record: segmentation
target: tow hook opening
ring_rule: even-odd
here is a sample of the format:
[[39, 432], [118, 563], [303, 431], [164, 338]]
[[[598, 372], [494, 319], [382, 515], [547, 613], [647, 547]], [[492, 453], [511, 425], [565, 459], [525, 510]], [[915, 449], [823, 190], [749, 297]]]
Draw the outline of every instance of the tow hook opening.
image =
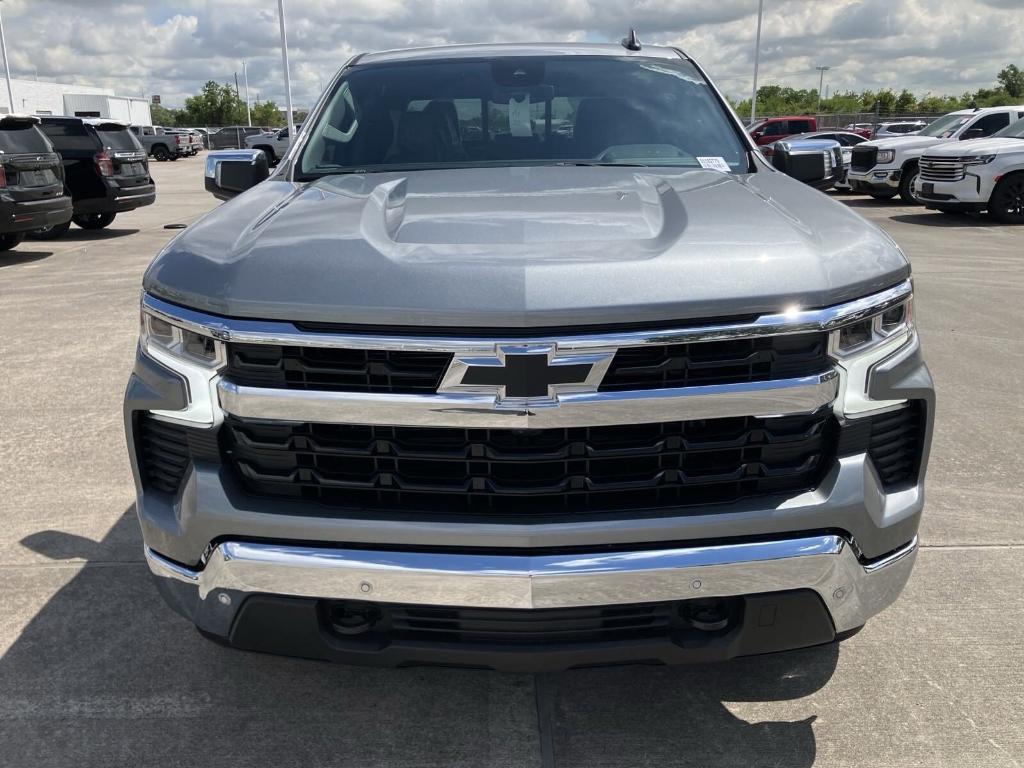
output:
[[327, 620], [333, 631], [339, 634], [351, 636], [364, 634], [371, 631], [382, 618], [382, 612], [379, 606], [375, 604], [356, 601], [340, 601], [327, 604]]

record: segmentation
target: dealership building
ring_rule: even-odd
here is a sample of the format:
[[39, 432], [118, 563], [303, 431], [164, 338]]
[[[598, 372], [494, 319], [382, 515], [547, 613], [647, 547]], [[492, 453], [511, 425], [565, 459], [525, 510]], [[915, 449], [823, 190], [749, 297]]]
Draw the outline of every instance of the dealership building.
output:
[[110, 89], [83, 85], [19, 79], [12, 79], [11, 84], [14, 100], [13, 109], [9, 101], [6, 87], [0, 82], [0, 114], [13, 112], [43, 115], [66, 115], [110, 118], [138, 125], [153, 125], [149, 102], [146, 98], [135, 96], [118, 96]]

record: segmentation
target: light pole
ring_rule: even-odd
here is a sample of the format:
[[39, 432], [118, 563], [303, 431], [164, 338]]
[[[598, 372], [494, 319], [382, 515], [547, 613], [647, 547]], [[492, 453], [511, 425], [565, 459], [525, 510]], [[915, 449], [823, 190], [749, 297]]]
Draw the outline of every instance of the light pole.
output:
[[0, 11], [0, 51], [2, 51], [2, 57], [5, 71], [6, 83], [11, 113], [15, 111], [14, 101], [11, 81], [10, 70], [3, 28], [2, 17], [2, 11]]
[[295, 132], [293, 118], [292, 101], [290, 83], [289, 60], [288, 55], [286, 25], [284, 5], [284, 0], [278, 0], [279, 12], [279, 18], [285, 86], [286, 107], [287, 113], [287, 124], [290, 140], [293, 140]]
[[755, 48], [754, 63], [753, 86], [750, 116], [750, 122], [753, 123], [756, 118], [756, 110], [758, 86], [758, 72], [761, 34], [764, 4], [764, 0], [759, 0], [758, 15]]
[[818, 96], [816, 110], [816, 112], [820, 112], [820, 105], [822, 98], [823, 79], [825, 72], [832, 68], [828, 66], [817, 66], [814, 68], [820, 72]]
[[247, 72], [247, 65], [244, 59], [243, 62], [243, 74], [245, 95], [247, 114], [248, 127], [252, 126], [250, 103], [248, 87]]

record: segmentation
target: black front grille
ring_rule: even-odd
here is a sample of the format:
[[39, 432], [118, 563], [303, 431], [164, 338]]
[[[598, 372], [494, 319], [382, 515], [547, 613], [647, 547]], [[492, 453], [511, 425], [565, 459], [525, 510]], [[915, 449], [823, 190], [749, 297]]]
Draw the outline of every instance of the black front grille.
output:
[[290, 389], [387, 393], [434, 393], [452, 358], [452, 354], [408, 351], [343, 349], [318, 347], [304, 347], [230, 343], [227, 376], [239, 385]]
[[532, 518], [546, 515], [684, 507], [729, 502], [749, 496], [793, 493], [816, 487], [835, 453], [834, 420], [826, 409], [816, 414], [771, 418], [743, 417], [658, 424], [533, 430], [393, 427], [226, 420], [223, 432], [224, 449], [246, 488], [253, 494], [301, 499], [337, 507], [417, 513], [508, 515]]
[[[740, 383], [815, 374], [829, 369], [824, 332], [791, 335], [660, 346], [625, 347], [618, 350], [601, 387], [602, 391], [642, 390], [705, 384]], [[230, 343], [226, 376], [239, 385], [290, 389], [412, 394], [435, 392], [453, 357], [449, 353], [304, 347]]]
[[869, 170], [875, 166], [877, 161], [877, 147], [863, 147], [857, 146], [852, 149], [851, 169], [863, 171]]
[[827, 335], [823, 333], [802, 334], [659, 346], [630, 347], [618, 349], [600, 387], [601, 391], [621, 391], [763, 381], [817, 374], [829, 369], [827, 354]]
[[497, 643], [510, 645], [548, 643], [574, 643], [626, 641], [666, 636], [674, 622], [678, 623], [678, 604], [669, 602], [558, 609], [487, 609], [405, 605], [385, 606], [391, 635], [397, 639], [442, 643]]

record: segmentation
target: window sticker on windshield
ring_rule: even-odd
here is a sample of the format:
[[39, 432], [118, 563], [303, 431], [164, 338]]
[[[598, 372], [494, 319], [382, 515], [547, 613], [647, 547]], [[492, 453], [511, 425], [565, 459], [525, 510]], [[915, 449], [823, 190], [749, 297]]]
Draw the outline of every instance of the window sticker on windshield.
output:
[[528, 137], [532, 136], [532, 128], [530, 114], [531, 108], [529, 94], [523, 94], [519, 96], [512, 96], [509, 100], [508, 119], [509, 117], [509, 127], [511, 135], [515, 137]]
[[723, 157], [702, 157], [698, 156], [696, 159], [702, 168], [716, 170], [727, 173], [731, 172], [731, 169]]

